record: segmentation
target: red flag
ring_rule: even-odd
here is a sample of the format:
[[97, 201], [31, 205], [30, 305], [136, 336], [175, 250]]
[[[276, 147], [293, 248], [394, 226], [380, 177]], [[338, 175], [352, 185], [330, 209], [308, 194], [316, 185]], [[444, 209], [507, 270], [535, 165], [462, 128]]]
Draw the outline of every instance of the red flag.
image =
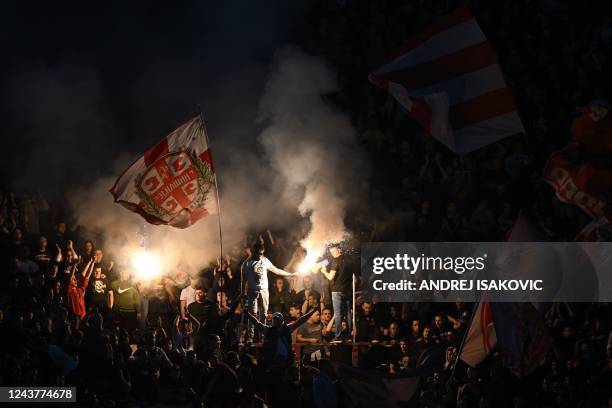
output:
[[582, 110], [582, 115], [573, 122], [571, 132], [571, 142], [565, 149], [553, 153], [545, 167], [543, 176], [544, 180], [555, 188], [557, 196], [561, 201], [577, 205], [594, 218], [612, 217], [612, 118], [607, 109], [602, 107], [591, 106]]
[[403, 105], [428, 133], [457, 153], [467, 153], [507, 137], [524, 132], [522, 123], [518, 115], [514, 98], [505, 81], [493, 49], [471, 13], [466, 7], [461, 7], [421, 32], [383, 66], [370, 75], [371, 82], [387, 89]]
[[202, 119], [197, 115], [190, 119], [149, 149], [121, 174], [110, 191], [116, 202], [139, 214], [149, 223], [160, 225], [169, 225], [179, 228], [186, 228], [209, 214], [217, 213], [216, 191], [212, 158]]

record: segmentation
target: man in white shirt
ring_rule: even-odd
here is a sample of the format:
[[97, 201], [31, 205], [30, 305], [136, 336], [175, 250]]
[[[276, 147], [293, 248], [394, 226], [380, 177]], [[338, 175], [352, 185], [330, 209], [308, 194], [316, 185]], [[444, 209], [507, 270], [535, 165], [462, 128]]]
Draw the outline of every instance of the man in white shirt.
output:
[[187, 308], [191, 303], [195, 302], [195, 296], [196, 288], [198, 284], [198, 278], [191, 275], [190, 280], [190, 285], [181, 290], [180, 297], [180, 310], [181, 318], [184, 319], [186, 318]]
[[[264, 246], [260, 244], [256, 244], [253, 249], [250, 257], [242, 264], [241, 271], [243, 278], [247, 283], [247, 311], [256, 317], [263, 316], [260, 320], [264, 320], [267, 313], [269, 302], [268, 281], [267, 272], [269, 271], [280, 276], [291, 276], [292, 274], [276, 267], [264, 255]], [[254, 326], [249, 320], [248, 335], [248, 341], [252, 341], [254, 334]]]

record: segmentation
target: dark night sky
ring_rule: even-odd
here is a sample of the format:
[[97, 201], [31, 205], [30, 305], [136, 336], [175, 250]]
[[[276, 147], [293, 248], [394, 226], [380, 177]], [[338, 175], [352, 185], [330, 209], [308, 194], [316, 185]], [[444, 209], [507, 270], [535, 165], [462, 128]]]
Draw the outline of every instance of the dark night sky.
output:
[[218, 2], [179, 1], [175, 2], [12, 2], [5, 5], [0, 17], [3, 34], [0, 39], [4, 53], [1, 75], [0, 114], [3, 122], [0, 149], [2, 184], [16, 187], [44, 181], [50, 186], [68, 181], [77, 184], [99, 176], [112, 174], [111, 165], [121, 153], [130, 156], [143, 150], [194, 111], [197, 103], [203, 107], [214, 147], [217, 142], [217, 161], [231, 160], [231, 146], [254, 143], [256, 132], [254, 122], [258, 102], [270, 62], [276, 50], [291, 41], [308, 8], [298, 2], [277, 0], [260, 2], [230, 0]]

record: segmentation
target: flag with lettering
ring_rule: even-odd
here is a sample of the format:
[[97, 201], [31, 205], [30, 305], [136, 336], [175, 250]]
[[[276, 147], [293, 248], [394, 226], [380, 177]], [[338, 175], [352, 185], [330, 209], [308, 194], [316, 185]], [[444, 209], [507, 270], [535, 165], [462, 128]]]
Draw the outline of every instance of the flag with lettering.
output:
[[180, 126], [149, 149], [122, 173], [110, 190], [116, 202], [130, 210], [139, 214], [149, 223], [159, 225], [168, 225], [179, 228], [188, 227], [207, 215], [217, 213], [216, 189], [214, 181], [214, 172], [211, 153], [204, 125], [200, 115], [196, 115]]
[[510, 136], [524, 132], [524, 128], [518, 113], [513, 95], [505, 80], [494, 51], [469, 9], [461, 7], [414, 36], [406, 46], [394, 54], [385, 65], [370, 74], [370, 81], [388, 90], [428, 133], [458, 154], [467, 153]]

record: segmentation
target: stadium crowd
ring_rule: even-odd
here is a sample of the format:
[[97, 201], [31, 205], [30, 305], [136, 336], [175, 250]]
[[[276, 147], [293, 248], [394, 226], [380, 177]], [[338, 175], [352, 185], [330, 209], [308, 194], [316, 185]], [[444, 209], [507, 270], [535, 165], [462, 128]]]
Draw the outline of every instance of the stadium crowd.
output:
[[[0, 386], [77, 386], [79, 402], [93, 406], [140, 406], [158, 403], [215, 406], [258, 406], [266, 402], [273, 406], [355, 406], [329, 361], [345, 361], [396, 378], [421, 376], [421, 382], [409, 406], [436, 407], [599, 407], [612, 405], [612, 337], [609, 304], [554, 304], [543, 317], [553, 342], [543, 365], [521, 379], [511, 374], [499, 349], [480, 366], [472, 369], [456, 359], [473, 307], [469, 304], [389, 304], [358, 295], [355, 332], [359, 353], [352, 354], [350, 321], [341, 321], [339, 334], [334, 330], [334, 307], [328, 279], [320, 273], [292, 278], [270, 274], [269, 307], [264, 323], [272, 326], [274, 313], [282, 313], [287, 324], [310, 312], [308, 320], [291, 332], [292, 342], [298, 345], [296, 362], [279, 368], [271, 362], [270, 350], [248, 343], [241, 268], [253, 243], [262, 242], [270, 262], [282, 268], [289, 263], [297, 247], [296, 238], [283, 231], [261, 231], [244, 240], [247, 244], [201, 271], [170, 271], [153, 284], [138, 284], [125, 266], [113, 263], [113, 256], [73, 223], [68, 205], [50, 205], [42, 195], [4, 191], [0, 195], [0, 260], [2, 270], [0, 292]], [[512, 137], [466, 156], [456, 156], [422, 132], [390, 96], [366, 82], [368, 72], [383, 63], [385, 53], [455, 6], [453, 1], [372, 2], [342, 0], [321, 3], [315, 15], [309, 16], [318, 32], [296, 40], [308, 50], [327, 58], [338, 68], [341, 90], [329, 98], [349, 112], [372, 161], [370, 221], [348, 220], [357, 238], [385, 241], [502, 241], [521, 211], [550, 241], [572, 240], [589, 219], [579, 208], [557, 201], [551, 188], [541, 181], [541, 170], [551, 151], [565, 144], [573, 109], [591, 99], [604, 99], [611, 91], [602, 86], [612, 46], [612, 21], [604, 12], [595, 17], [583, 10], [606, 6], [595, 0], [584, 1], [570, 19], [561, 1], [468, 1], [478, 20], [496, 50], [515, 95], [528, 135]], [[353, 257], [349, 246], [344, 256]]]

